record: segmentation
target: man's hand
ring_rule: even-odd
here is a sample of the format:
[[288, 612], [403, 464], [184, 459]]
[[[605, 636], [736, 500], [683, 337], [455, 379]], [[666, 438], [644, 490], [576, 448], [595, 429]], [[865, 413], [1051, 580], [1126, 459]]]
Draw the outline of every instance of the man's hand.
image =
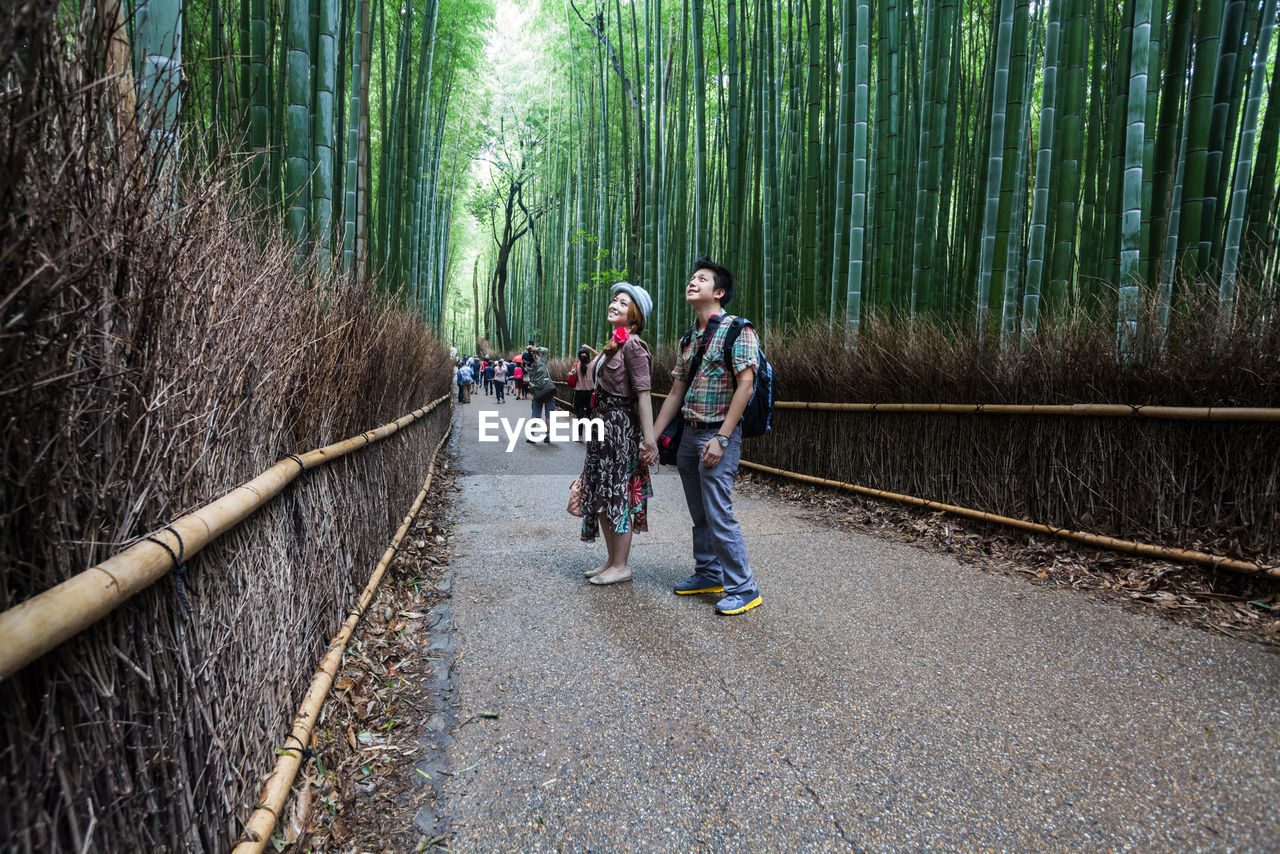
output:
[[701, 460], [704, 467], [713, 468], [720, 462], [723, 457], [724, 450], [721, 446], [720, 442], [713, 435], [705, 444], [702, 451]]
[[658, 461], [658, 450], [655, 442], [642, 442], [640, 446], [640, 458], [643, 464], [648, 467], [653, 467], [657, 465]]

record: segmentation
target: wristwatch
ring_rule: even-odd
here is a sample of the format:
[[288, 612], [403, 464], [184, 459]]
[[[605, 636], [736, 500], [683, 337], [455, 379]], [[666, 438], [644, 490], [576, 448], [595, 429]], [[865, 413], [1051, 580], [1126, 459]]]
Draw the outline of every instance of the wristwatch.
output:
[[716, 433], [715, 436], [722, 448], [727, 448], [730, 442], [730, 437], [725, 436], [719, 433]]

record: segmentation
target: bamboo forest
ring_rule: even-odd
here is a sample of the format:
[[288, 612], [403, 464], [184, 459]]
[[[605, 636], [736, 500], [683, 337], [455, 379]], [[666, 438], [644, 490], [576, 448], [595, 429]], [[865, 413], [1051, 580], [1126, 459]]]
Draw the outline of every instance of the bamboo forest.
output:
[[18, 0], [4, 4], [0, 57], [0, 854], [124, 852], [839, 852], [866, 851], [1275, 852], [1280, 835], [1280, 315], [1280, 0]]
[[869, 316], [927, 318], [1008, 344], [1077, 311], [1114, 321], [1119, 334], [1136, 333], [1144, 304], [1154, 303], [1156, 322], [1190, 293], [1209, 290], [1227, 327], [1238, 295], [1270, 294], [1278, 272], [1277, 144], [1275, 3], [1238, 0], [1138, 2], [842, 2], [737, 0], [533, 3], [433, 0], [396, 6], [363, 0], [298, 3], [147, 0], [130, 13], [142, 93], [177, 131], [172, 155], [184, 163], [219, 154], [239, 159], [255, 201], [285, 223], [301, 254], [369, 272], [448, 332], [510, 348], [528, 332], [562, 349], [599, 324], [609, 284], [630, 277], [654, 290], [657, 341], [669, 341], [683, 332], [682, 285], [694, 258], [721, 259], [744, 284], [740, 309], [770, 331], [815, 319], [845, 325], [853, 338]]

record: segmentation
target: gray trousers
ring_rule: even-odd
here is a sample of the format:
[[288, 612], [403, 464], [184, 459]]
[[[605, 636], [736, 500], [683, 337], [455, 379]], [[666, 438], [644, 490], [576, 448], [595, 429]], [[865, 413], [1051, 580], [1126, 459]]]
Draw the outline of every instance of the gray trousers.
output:
[[691, 429], [686, 426], [678, 451], [677, 463], [689, 511], [693, 522], [692, 537], [696, 572], [699, 576], [722, 582], [727, 594], [757, 589], [747, 558], [742, 533], [733, 513], [731, 491], [740, 460], [742, 442], [741, 427], [736, 428], [720, 462], [713, 468], [704, 467], [701, 462], [702, 449], [708, 441], [717, 441], [713, 437], [717, 431], [713, 429]]

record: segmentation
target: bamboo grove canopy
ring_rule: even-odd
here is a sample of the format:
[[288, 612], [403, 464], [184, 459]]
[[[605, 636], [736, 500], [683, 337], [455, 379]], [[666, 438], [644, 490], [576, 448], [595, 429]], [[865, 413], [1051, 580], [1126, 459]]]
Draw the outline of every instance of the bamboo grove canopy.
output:
[[[192, 86], [183, 110], [188, 125], [216, 131], [219, 150], [242, 153], [246, 183], [287, 222], [301, 249], [376, 271], [440, 325], [451, 300], [472, 297], [476, 334], [506, 348], [533, 335], [562, 352], [599, 332], [609, 285], [623, 277], [644, 283], [656, 297], [651, 337], [670, 342], [688, 322], [681, 295], [692, 260], [708, 254], [734, 270], [741, 284], [734, 307], [767, 330], [807, 320], [845, 321], [853, 333], [870, 315], [927, 318], [1008, 344], [1034, 334], [1039, 324], [1082, 312], [1132, 337], [1196, 294], [1216, 295], [1222, 329], [1230, 328], [1239, 298], [1273, 298], [1280, 254], [1277, 166], [1280, 120], [1275, 24], [1277, 0], [987, 0], [983, 2], [868, 0], [409, 0], [400, 6], [376, 0], [211, 0], [188, 8], [182, 50]], [[470, 219], [477, 257], [463, 264], [457, 233]]]

